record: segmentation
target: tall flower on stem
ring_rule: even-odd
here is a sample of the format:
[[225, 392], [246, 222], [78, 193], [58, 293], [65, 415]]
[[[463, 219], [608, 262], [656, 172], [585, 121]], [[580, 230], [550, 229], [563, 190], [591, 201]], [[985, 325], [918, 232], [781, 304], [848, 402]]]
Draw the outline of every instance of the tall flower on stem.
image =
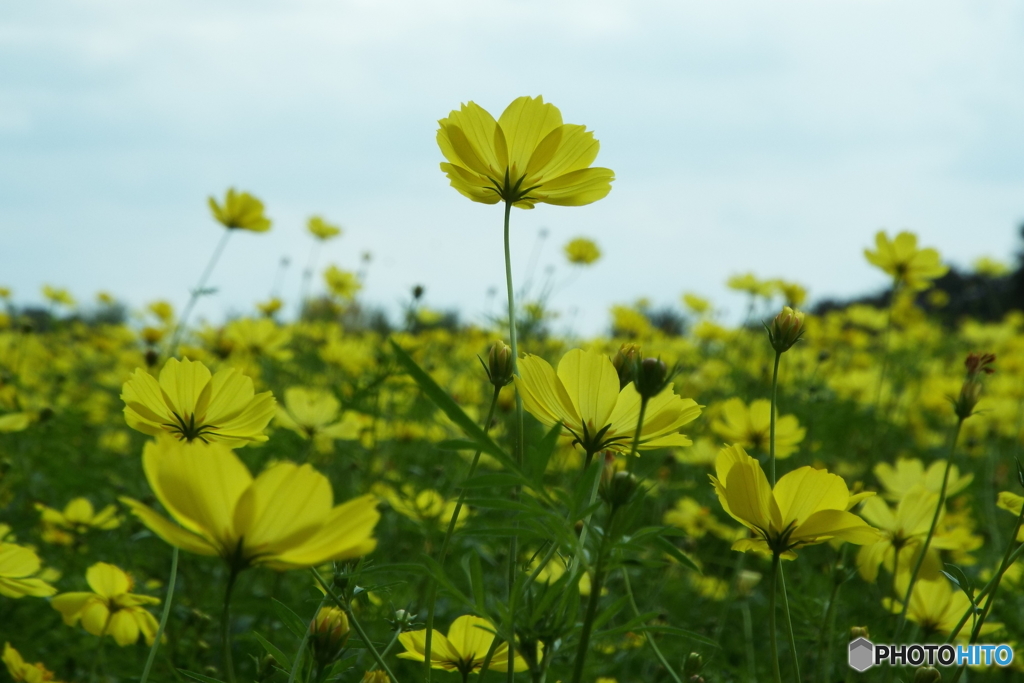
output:
[[[585, 126], [563, 123], [559, 108], [538, 98], [523, 96], [511, 102], [497, 120], [472, 100], [438, 121], [437, 142], [446, 160], [440, 166], [456, 190], [473, 201], [489, 204], [504, 202], [504, 248], [510, 339], [514, 373], [518, 352], [510, 247], [510, 215], [512, 206], [529, 209], [540, 203], [567, 206], [582, 206], [604, 198], [610, 191], [614, 174], [610, 169], [591, 166], [598, 154], [599, 143]], [[515, 615], [515, 577], [518, 538], [514, 534], [510, 540], [508, 567], [510, 595], [509, 615]], [[522, 399], [517, 395], [516, 459], [521, 465], [524, 451]], [[514, 676], [511, 664], [507, 673], [509, 683]], [[426, 676], [429, 683], [431, 670], [427, 667]]]

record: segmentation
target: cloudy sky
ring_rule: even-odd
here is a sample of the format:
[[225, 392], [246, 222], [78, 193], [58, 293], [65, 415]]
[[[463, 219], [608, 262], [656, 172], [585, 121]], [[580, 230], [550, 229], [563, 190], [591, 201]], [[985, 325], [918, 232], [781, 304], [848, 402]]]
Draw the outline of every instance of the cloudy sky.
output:
[[[293, 312], [310, 246], [303, 222], [314, 213], [343, 224], [347, 233], [321, 251], [318, 264], [357, 269], [363, 252], [372, 253], [363, 295], [373, 303], [394, 307], [419, 283], [434, 308], [458, 307], [471, 319], [488, 309], [487, 290], [503, 288], [500, 207], [474, 204], [447, 187], [434, 138], [437, 119], [471, 99], [497, 114], [519, 94], [540, 94], [561, 108], [566, 122], [587, 124], [602, 143], [597, 164], [613, 168], [618, 178], [608, 199], [583, 208], [547, 207], [513, 213], [515, 277], [524, 280], [541, 228], [550, 234], [536, 260], [536, 278], [552, 263], [559, 286], [554, 302], [580, 332], [604, 329], [609, 305], [647, 296], [657, 305], [677, 303], [684, 290], [705, 294], [736, 315], [743, 301], [723, 288], [728, 275], [745, 271], [802, 282], [816, 298], [877, 290], [886, 280], [862, 259], [877, 229], [912, 229], [953, 263], [966, 266], [982, 254], [1009, 261], [1024, 214], [1024, 7], [1016, 2], [854, 0], [810, 1], [396, 0], [38, 1], [0, 6], [0, 279], [22, 303], [37, 301], [42, 283], [68, 287], [83, 303], [105, 289], [136, 306], [161, 297], [182, 305], [220, 235], [205, 200], [233, 185], [261, 196], [275, 222], [271, 234], [234, 234], [210, 283], [220, 290], [197, 309], [211, 320], [246, 311], [270, 293], [281, 257], [292, 259], [280, 291]], [[596, 239], [606, 255], [597, 266], [572, 277], [560, 256], [561, 245], [578, 234]]]

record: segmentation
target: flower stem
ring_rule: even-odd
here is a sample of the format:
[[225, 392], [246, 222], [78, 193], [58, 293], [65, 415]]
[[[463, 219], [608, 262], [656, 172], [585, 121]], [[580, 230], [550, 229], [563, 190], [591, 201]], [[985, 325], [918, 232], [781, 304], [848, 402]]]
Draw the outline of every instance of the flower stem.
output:
[[[975, 613], [973, 604], [965, 612], [956, 626], [950, 633], [944, 644], [949, 644], [954, 641], [966, 623]], [[996, 584], [997, 578], [1001, 579], [1002, 575], [1006, 570], [1001, 568], [1001, 571], [996, 574], [982, 589], [976, 598], [976, 601], [983, 599], [990, 593]], [[1024, 544], [1020, 544], [1008, 557], [1005, 566], [1008, 570], [1024, 552]], [[1011, 547], [1014, 540], [1011, 539]]]
[[89, 683], [93, 683], [102, 655], [105, 643], [105, 638], [113, 613], [108, 611], [108, 616], [100, 635], [99, 640], [90, 669], [89, 677], [88, 679]]
[[639, 413], [637, 426], [635, 431], [627, 464], [627, 469], [631, 472], [633, 468], [634, 459], [637, 455], [642, 429], [644, 422], [645, 414], [649, 400], [648, 396], [642, 396]]
[[780, 558], [778, 554], [773, 554], [771, 573], [771, 585], [769, 595], [769, 625], [770, 647], [772, 656], [773, 678], [774, 683], [782, 683], [781, 671], [780, 670], [778, 649], [776, 615], [776, 599]]
[[[650, 634], [643, 640], [650, 645], [658, 660], [676, 683], [683, 683], [678, 675], [668, 661], [655, 642]], [[621, 571], [624, 581], [624, 583], [631, 607], [636, 617], [641, 615], [632, 590], [627, 568], [623, 567]]]
[[782, 591], [782, 600], [783, 612], [786, 622], [788, 640], [791, 652], [794, 675], [794, 681], [801, 681], [799, 661], [788, 598], [788, 592], [786, 586], [783, 568], [780, 563], [778, 568], [779, 580]]
[[944, 508], [950, 470], [955, 452], [956, 446], [962, 427], [964, 418], [959, 417], [951, 439], [950, 448], [945, 468], [938, 502], [927, 534], [914, 565], [909, 581], [893, 640], [893, 644], [900, 644], [899, 638], [906, 623], [906, 617], [913, 589], [925, 557], [927, 553], [940, 517]]
[[774, 488], [776, 481], [776, 428], [777, 396], [778, 378], [780, 362], [782, 353], [776, 350], [773, 372], [771, 395], [769, 463], [771, 486]]
[[608, 518], [599, 548], [591, 590], [591, 594], [588, 601], [587, 609], [583, 623], [573, 671], [572, 683], [581, 683], [584, 668], [589, 649], [589, 641], [596, 615], [605, 576], [605, 566], [607, 558], [608, 543], [612, 536], [612, 530], [617, 506], [612, 506]]
[[[302, 666], [302, 659], [306, 651], [307, 646], [311, 634], [312, 628], [307, 628], [304, 633], [292, 665], [291, 671], [289, 673], [288, 683], [294, 683]], [[327, 601], [327, 596], [325, 595], [314, 614], [314, 620]]]
[[239, 571], [232, 566], [225, 590], [222, 618], [222, 646], [223, 652], [224, 668], [227, 678], [227, 683], [235, 683], [235, 675], [233, 663], [230, 623], [230, 604], [232, 593]]
[[[431, 667], [432, 635], [435, 613], [437, 586], [437, 582], [432, 576], [429, 583], [427, 601], [428, 609], [424, 649], [426, 670], [425, 681], [431, 683]], [[438, 564], [443, 568], [458, 519], [468, 490], [462, 486], [453, 514], [449, 522], [439, 553]], [[501, 387], [495, 386], [487, 416], [483, 426], [484, 434], [488, 432], [499, 398]], [[471, 479], [478, 465], [482, 450], [478, 449], [474, 456], [465, 480]]]
[[171, 340], [168, 355], [172, 356], [176, 353], [180, 337], [186, 326], [189, 317], [196, 303], [202, 295], [207, 282], [215, 266], [218, 261], [233, 230], [226, 228], [196, 286], [191, 292], [191, 296], [180, 317]]
[[746, 661], [747, 659], [747, 683], [757, 683], [755, 654], [753, 632], [752, 617], [748, 600], [742, 600], [740, 605], [743, 627]]
[[[518, 374], [517, 364], [518, 352], [515, 305], [511, 263], [510, 242], [510, 216], [512, 203], [506, 200], [504, 214], [504, 252], [508, 306], [510, 345], [512, 354], [513, 374]], [[508, 569], [509, 631], [514, 632], [516, 605], [515, 583], [518, 549], [518, 535], [513, 534], [509, 542]], [[517, 390], [516, 395], [516, 436], [514, 449], [516, 464], [521, 467], [523, 463], [524, 443], [524, 417], [522, 399]], [[508, 638], [508, 658], [507, 681], [511, 683], [514, 679], [515, 638]], [[513, 500], [517, 500], [519, 495], [518, 487], [514, 487], [512, 493]], [[518, 528], [518, 518], [512, 520], [512, 528]]]
[[168, 586], [163, 608], [156, 633], [147, 658], [140, 681], [140, 683], [146, 683], [162, 639], [170, 611], [176, 582], [178, 566], [179, 550], [177, 547], [172, 547], [172, 558], [170, 576], [168, 582]]

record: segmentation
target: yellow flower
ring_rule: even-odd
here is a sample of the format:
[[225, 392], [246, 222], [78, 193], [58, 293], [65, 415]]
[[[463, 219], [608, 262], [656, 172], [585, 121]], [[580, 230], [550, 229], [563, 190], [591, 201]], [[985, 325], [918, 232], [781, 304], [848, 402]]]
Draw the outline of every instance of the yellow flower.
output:
[[[874, 467], [874, 474], [885, 489], [883, 496], [888, 500], [899, 501], [910, 491], [919, 485], [930, 491], [940, 493], [946, 464], [946, 460], [935, 460], [926, 470], [920, 459], [899, 458], [894, 466], [883, 462]], [[974, 476], [971, 472], [961, 477], [957, 466], [951, 464], [947, 486], [946, 495], [951, 497], [963, 490], [973, 481]]]
[[313, 216], [308, 220], [307, 227], [308, 231], [315, 237], [322, 241], [325, 241], [341, 234], [342, 230], [339, 226], [329, 223], [320, 216]]
[[262, 202], [252, 195], [246, 192], [238, 192], [233, 188], [229, 188], [226, 194], [223, 205], [219, 204], [212, 196], [208, 198], [209, 205], [215, 219], [228, 229], [242, 229], [255, 232], [267, 232], [271, 227], [271, 222], [264, 214], [264, 206]]
[[46, 597], [56, 594], [56, 589], [38, 576], [41, 568], [41, 562], [38, 556], [29, 548], [11, 543], [0, 542], [0, 595], [12, 598], [19, 598], [27, 596], [38, 597]]
[[312, 439], [320, 451], [328, 451], [335, 439], [358, 439], [362, 426], [362, 421], [357, 414], [346, 410], [341, 420], [338, 420], [341, 405], [335, 395], [328, 390], [300, 387], [291, 387], [284, 392], [284, 406], [278, 406], [276, 421], [280, 426], [296, 432], [305, 439]]
[[361, 679], [361, 683], [391, 683], [389, 676], [385, 671], [382, 670], [366, 671]]
[[696, 539], [702, 538], [709, 532], [715, 536], [728, 541], [733, 541], [745, 535], [742, 529], [731, 527], [719, 521], [709, 509], [691, 497], [684, 497], [678, 500], [674, 508], [666, 512], [663, 517], [663, 524], [677, 527], [686, 531], [689, 537]]
[[[525, 409], [547, 427], [560, 425], [571, 433], [589, 455], [605, 449], [623, 453], [630, 452], [639, 416], [641, 397], [631, 382], [621, 389], [618, 374], [610, 359], [602, 354], [575, 349], [565, 354], [559, 363], [557, 372], [545, 361], [537, 356], [527, 355], [519, 361], [520, 376], [514, 378]], [[691, 441], [677, 430], [700, 415], [700, 407], [692, 400], [676, 396], [670, 383], [662, 392], [649, 400], [640, 433], [639, 450], [689, 445]]]
[[939, 253], [933, 248], [918, 249], [916, 235], [905, 231], [898, 234], [894, 240], [890, 240], [884, 231], [879, 231], [876, 235], [876, 251], [863, 250], [868, 261], [894, 277], [895, 281], [915, 291], [922, 291], [931, 286], [931, 281], [947, 273], [949, 268], [941, 263]]
[[[89, 529], [110, 530], [119, 527], [123, 519], [117, 515], [117, 508], [113, 505], [108, 505], [98, 513], [94, 510], [92, 503], [86, 498], [80, 497], [72, 500], [67, 504], [62, 512], [38, 503], [34, 506], [42, 515], [41, 520], [44, 526], [44, 540], [51, 542], [60, 542], [65, 535], [61, 530], [65, 530], [84, 535]], [[55, 530], [56, 534], [47, 534]]]
[[591, 167], [599, 151], [599, 143], [583, 125], [563, 124], [560, 110], [540, 97], [534, 98], [524, 96], [513, 101], [496, 121], [490, 113], [471, 101], [438, 122], [437, 142], [447, 162], [440, 165], [455, 189], [473, 201], [492, 204], [504, 201], [521, 208], [533, 208], [537, 202], [565, 206], [580, 206], [600, 200], [609, 193], [615, 174], [608, 168]]
[[[925, 638], [935, 633], [950, 634], [957, 625], [960, 619], [972, 607], [969, 599], [960, 589], [954, 590], [948, 579], [940, 573], [935, 579], [919, 579], [915, 582], [907, 611], [907, 618], [919, 625]], [[901, 573], [896, 582], [897, 594], [902, 596], [906, 595], [910, 576], [910, 570]], [[882, 600], [884, 606], [895, 614], [902, 613], [903, 604], [899, 601], [887, 598]], [[981, 630], [981, 634], [987, 634], [1002, 628], [1001, 624], [986, 621]], [[966, 639], [970, 634], [970, 621], [967, 628], [961, 630], [958, 639]]]
[[755, 274], [747, 272], [743, 274], [732, 276], [727, 280], [727, 287], [734, 290], [747, 293], [753, 296], [771, 297], [774, 292], [774, 285], [770, 282], [760, 280]]
[[[736, 444], [748, 449], [767, 452], [769, 448], [771, 404], [768, 399], [757, 399], [747, 406], [742, 399], [733, 397], [720, 405], [720, 417], [711, 423], [711, 430], [731, 444]], [[798, 419], [792, 415], [778, 415], [776, 422], [776, 458], [786, 458], [796, 452], [806, 433], [805, 429], [800, 427]]]
[[272, 297], [266, 301], [258, 303], [257, 307], [264, 316], [271, 317], [283, 308], [283, 301], [277, 297]]
[[65, 288], [56, 288], [49, 285], [44, 285], [42, 289], [43, 296], [49, 301], [54, 304], [64, 305], [72, 308], [76, 302], [72, 295]]
[[147, 310], [151, 313], [164, 324], [170, 324], [174, 319], [174, 309], [172, 304], [164, 300], [159, 300], [151, 303], [147, 306]]
[[123, 646], [134, 644], [142, 633], [148, 645], [153, 643], [158, 626], [156, 619], [142, 605], [155, 605], [161, 603], [158, 598], [131, 593], [134, 583], [131, 576], [115, 565], [99, 562], [89, 567], [86, 573], [86, 580], [93, 592], [77, 592], [63, 593], [54, 597], [51, 602], [52, 606], [60, 612], [66, 625], [74, 626], [80, 621], [86, 632], [99, 636], [111, 635], [118, 645]]
[[38, 683], [55, 682], [54, 674], [50, 671], [40, 662], [33, 664], [25, 662], [20, 653], [11, 646], [9, 642], [4, 645], [2, 659], [11, 677], [15, 683]]
[[[447, 500], [437, 491], [430, 489], [425, 489], [417, 492], [411, 484], [406, 484], [398, 491], [385, 484], [378, 484], [371, 490], [376, 494], [385, 499], [396, 512], [415, 521], [422, 522], [431, 522], [441, 525], [443, 529], [449, 524], [454, 513], [457, 503], [453, 500]], [[466, 523], [469, 513], [469, 508], [464, 505], [460, 510], [459, 517], [456, 521], [456, 528], [460, 528]]]
[[848, 510], [866, 495], [851, 496], [845, 482], [837, 475], [805, 466], [790, 472], [779, 479], [774, 489], [769, 486], [767, 479], [758, 462], [737, 445], [721, 450], [716, 463], [716, 475], [710, 477], [723, 508], [731, 516], [754, 532], [756, 537], [737, 541], [731, 547], [738, 551], [752, 551], [767, 555], [778, 554], [784, 559], [795, 559], [797, 548], [836, 539], [860, 545], [876, 542], [879, 532]]
[[601, 256], [601, 252], [596, 243], [586, 238], [579, 237], [572, 240], [565, 245], [564, 250], [567, 259], [571, 264], [582, 265], [589, 265], [599, 260]]
[[[1008, 491], [999, 492], [997, 506], [998, 507], [1011, 513], [1016, 516], [1020, 514], [1022, 506], [1024, 506], [1024, 498], [1018, 495]], [[1023, 525], [1017, 536], [1017, 541], [1024, 542], [1024, 527]]]
[[984, 256], [976, 259], [972, 265], [975, 273], [990, 277], [1001, 277], [1011, 272], [1011, 268], [1004, 263], [990, 257]]
[[[479, 671], [494, 639], [495, 628], [489, 620], [466, 614], [454, 620], [446, 636], [435, 630], [432, 635], [431, 650], [431, 668], [457, 671], [465, 675]], [[403, 632], [398, 639], [407, 650], [397, 657], [421, 662], [425, 661], [426, 630]], [[496, 646], [489, 668], [495, 671], [505, 671], [508, 667], [508, 647], [506, 642]], [[518, 672], [527, 670], [527, 663], [517, 654], [514, 660], [514, 670]]]
[[186, 441], [219, 442], [235, 447], [268, 440], [262, 432], [275, 413], [275, 400], [270, 392], [255, 394], [252, 380], [233, 369], [222, 369], [213, 376], [202, 362], [170, 358], [165, 364], [157, 381], [140, 367], [123, 387], [121, 397], [126, 404], [124, 411], [127, 424], [140, 432], [152, 435], [169, 434]]
[[711, 303], [706, 299], [692, 293], [685, 293], [682, 297], [683, 302], [694, 314], [703, 315], [711, 310]]
[[371, 552], [377, 546], [372, 532], [379, 518], [375, 496], [365, 495], [334, 507], [330, 481], [310, 466], [281, 461], [269, 467], [254, 479], [240, 459], [222, 444], [185, 443], [165, 437], [145, 445], [142, 459], [147, 480], [164, 509], [182, 526], [177, 526], [142, 503], [130, 498], [120, 498], [149, 529], [172, 545], [197, 554], [223, 557], [235, 571], [258, 564], [281, 570], [316, 566], [328, 561], [355, 558]]
[[332, 294], [342, 300], [348, 300], [354, 298], [357, 293], [361, 290], [362, 286], [357, 275], [349, 271], [344, 271], [333, 265], [324, 270], [324, 278], [327, 285]]
[[31, 423], [32, 419], [30, 413], [19, 412], [0, 415], [0, 433], [9, 433], [26, 430]]

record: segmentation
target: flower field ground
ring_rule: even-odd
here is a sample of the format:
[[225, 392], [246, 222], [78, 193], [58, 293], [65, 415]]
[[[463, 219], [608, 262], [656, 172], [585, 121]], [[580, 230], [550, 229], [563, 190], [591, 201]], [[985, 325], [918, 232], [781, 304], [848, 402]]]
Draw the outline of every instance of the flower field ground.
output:
[[[411, 303], [401, 324], [374, 322], [359, 305], [359, 276], [331, 267], [324, 273], [325, 294], [309, 294], [301, 316], [284, 319], [279, 301], [262, 302], [250, 315], [212, 326], [189, 320], [223, 243], [184, 307], [159, 301], [127, 319], [109, 294], [93, 307], [77, 307], [66, 292], [48, 288], [49, 310], [24, 309], [6, 292], [0, 323], [0, 635], [7, 672], [14, 681], [260, 681], [604, 681], [1015, 681], [1024, 679], [1023, 654], [1007, 666], [881, 666], [861, 675], [847, 664], [848, 643], [858, 637], [889, 644], [1006, 644], [1015, 649], [1024, 630], [1020, 553], [1024, 399], [1024, 314], [1014, 311], [997, 320], [942, 317], [941, 257], [910, 234], [879, 235], [866, 258], [892, 277], [892, 289], [874, 305], [861, 303], [804, 314], [802, 287], [741, 276], [730, 284], [751, 296], [745, 324], [723, 325], [711, 303], [688, 294], [672, 317], [638, 306], [614, 308], [610, 336], [566, 339], [551, 332], [549, 303], [540, 297], [515, 301], [509, 265], [511, 319], [469, 327]], [[453, 187], [472, 200], [504, 207], [506, 237], [517, 206], [590, 204], [607, 194], [614, 174], [593, 166], [597, 140], [539, 99], [519, 98], [497, 120], [472, 103], [441, 121], [438, 141]], [[233, 190], [210, 206], [223, 235], [272, 229], [259, 199]], [[568, 261], [583, 267], [600, 259], [596, 244], [582, 237], [566, 246]], [[336, 239], [339, 229], [320, 218], [310, 221], [311, 240]]]

